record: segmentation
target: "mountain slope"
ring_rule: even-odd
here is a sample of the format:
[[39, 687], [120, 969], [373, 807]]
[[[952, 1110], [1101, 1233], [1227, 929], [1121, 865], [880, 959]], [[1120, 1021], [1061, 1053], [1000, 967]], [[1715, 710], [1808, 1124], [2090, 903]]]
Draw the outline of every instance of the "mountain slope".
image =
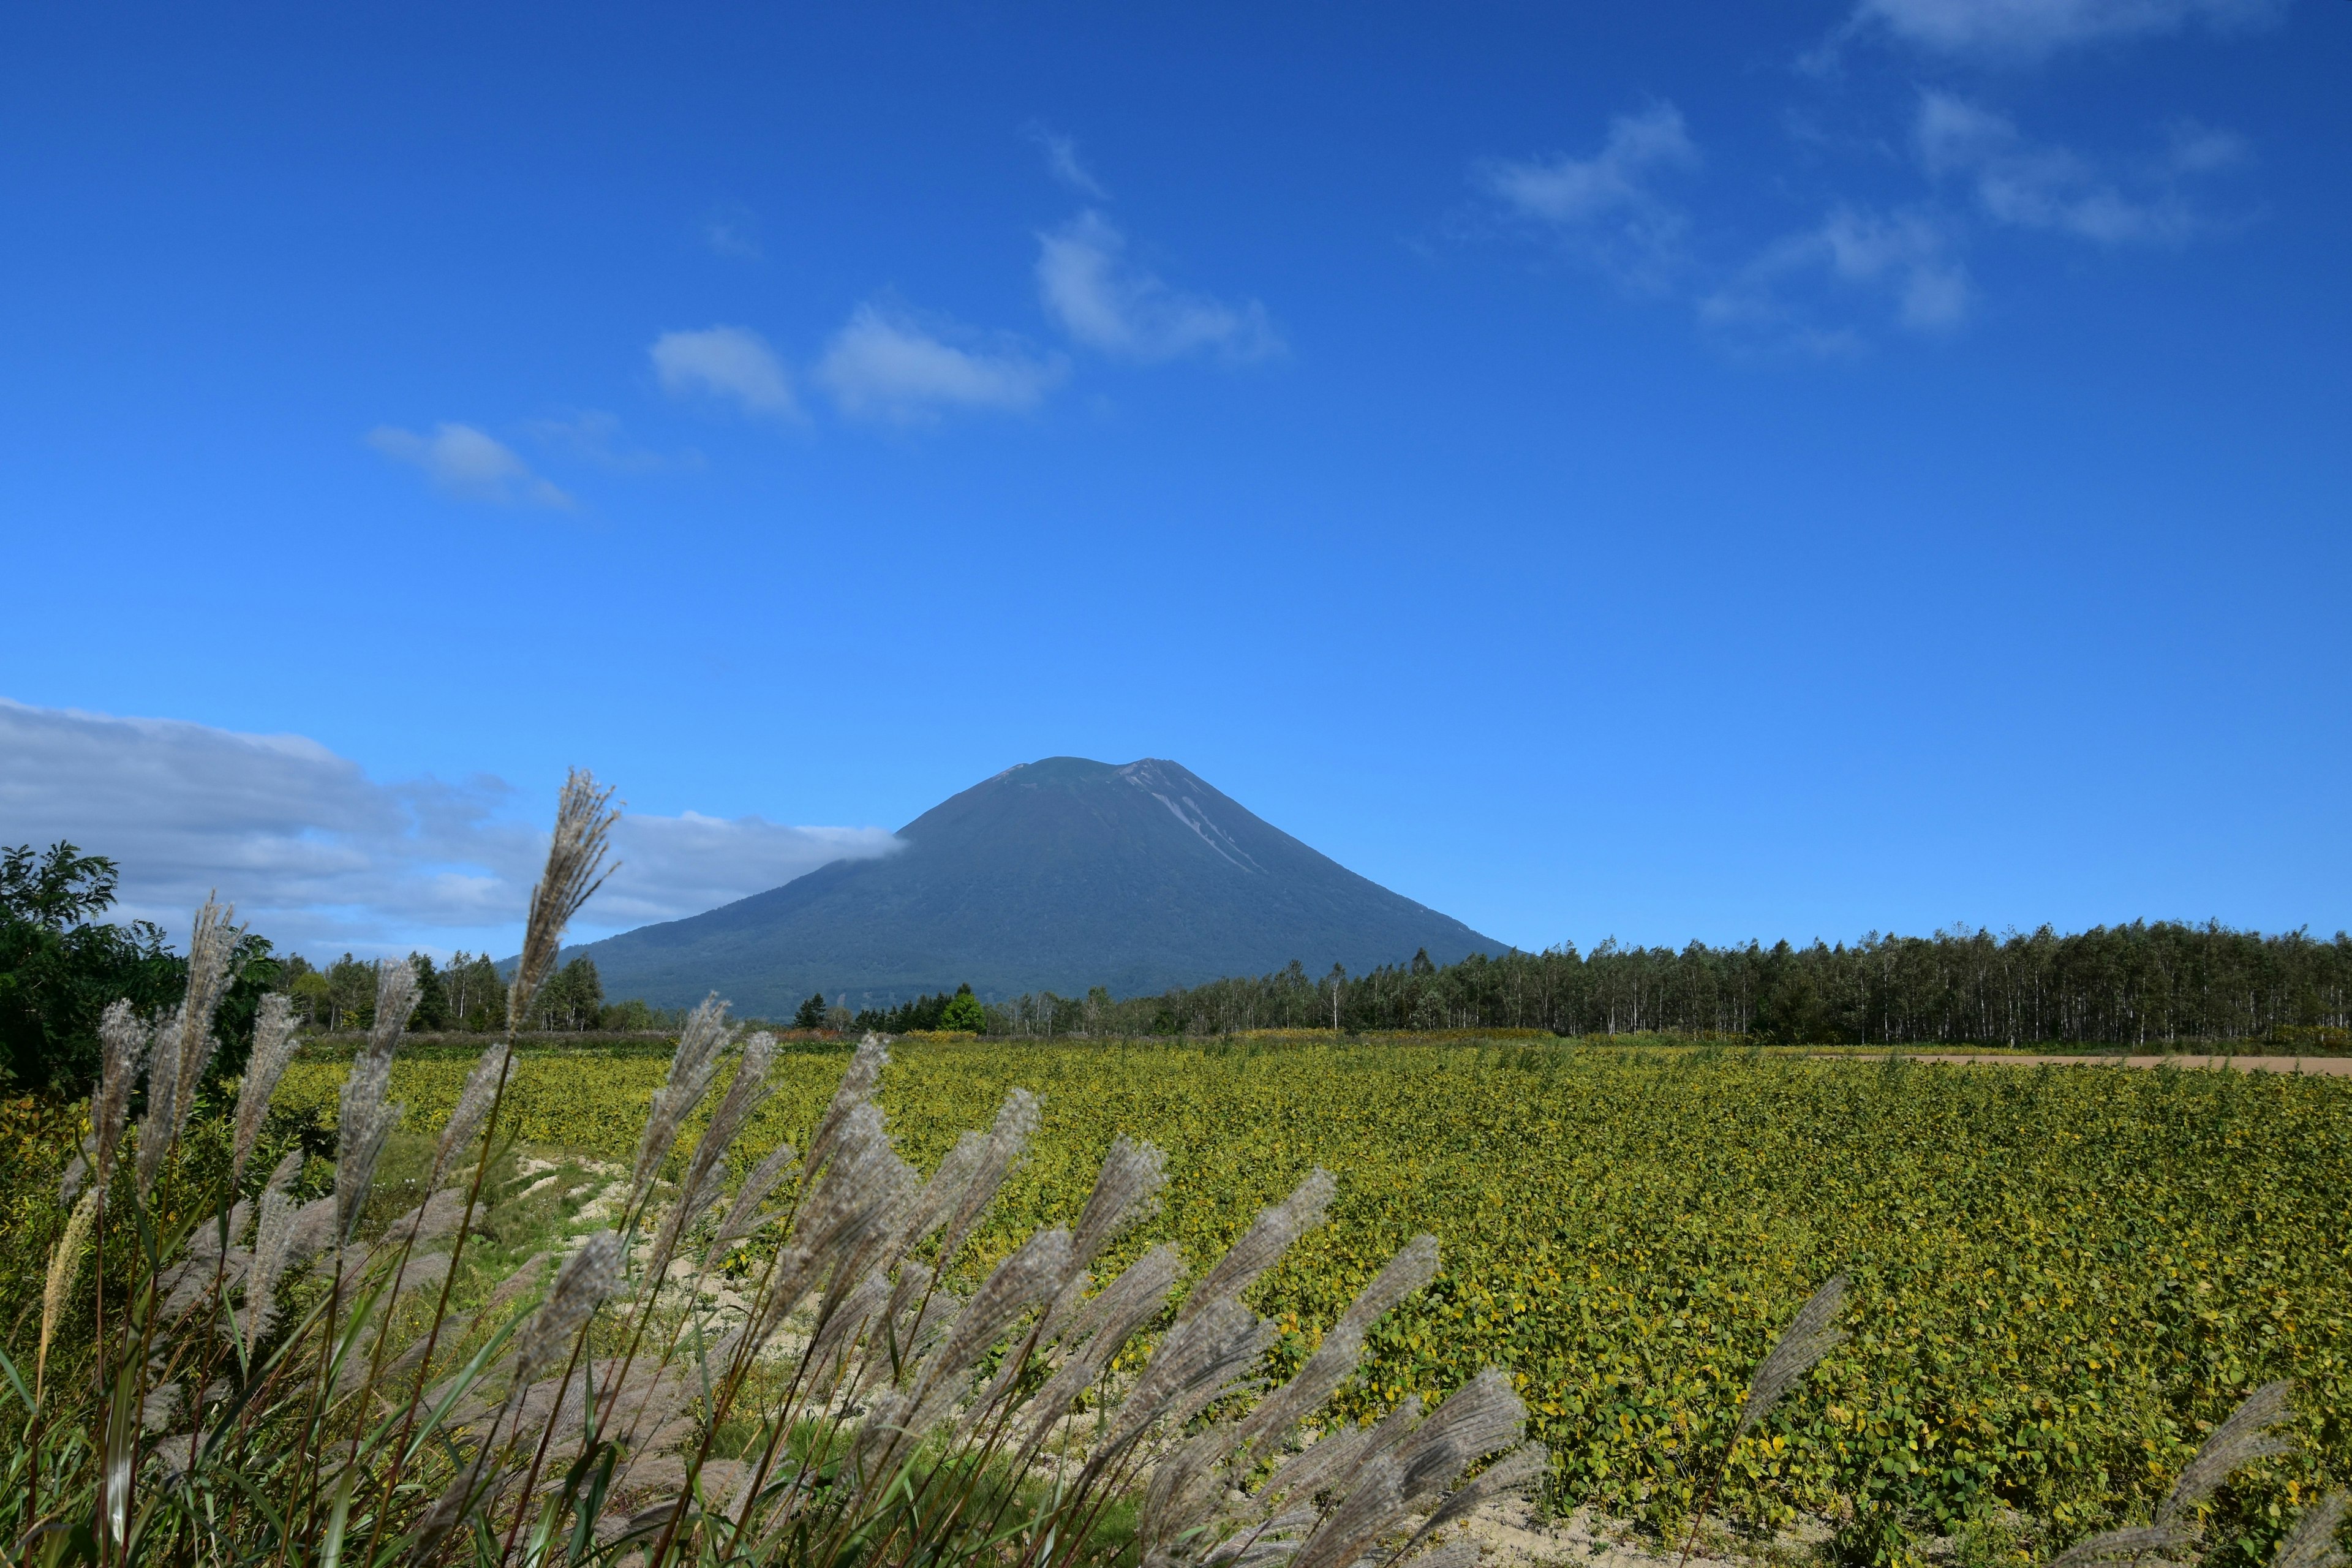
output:
[[1075, 757], [1019, 765], [940, 804], [899, 830], [906, 847], [887, 858], [831, 863], [788, 884], [699, 915], [623, 933], [577, 950], [596, 962], [608, 997], [642, 996], [657, 1005], [689, 1005], [714, 988], [748, 1016], [779, 1016], [814, 990], [858, 1008], [969, 982], [984, 999], [1048, 988], [1069, 995], [1098, 984], [1123, 996], [1234, 974], [1265, 973], [1297, 959], [1318, 974], [1339, 961], [1354, 972], [1406, 959], [1423, 946], [1441, 963], [1505, 948], [1459, 922], [1361, 878], [1261, 820], [1177, 763], [1149, 759], [1119, 767]]

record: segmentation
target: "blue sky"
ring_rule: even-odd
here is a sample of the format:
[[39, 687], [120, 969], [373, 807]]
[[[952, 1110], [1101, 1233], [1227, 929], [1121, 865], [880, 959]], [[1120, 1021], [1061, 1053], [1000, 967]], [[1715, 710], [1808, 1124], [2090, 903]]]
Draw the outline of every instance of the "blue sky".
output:
[[0, 55], [0, 512], [12, 582], [0, 650], [0, 842], [71, 836], [123, 859], [131, 906], [166, 914], [215, 884], [284, 940], [315, 950], [509, 943], [538, 821], [569, 763], [615, 783], [638, 819], [609, 923], [686, 912], [850, 851], [1006, 764], [1052, 754], [1172, 757], [1340, 862], [1512, 942], [1717, 941], [2170, 917], [2330, 932], [2352, 923], [2347, 658], [2352, 6], [2335, 0], [1867, 0], [1799, 7], [1231, 6], [56, 8], [16, 15]]

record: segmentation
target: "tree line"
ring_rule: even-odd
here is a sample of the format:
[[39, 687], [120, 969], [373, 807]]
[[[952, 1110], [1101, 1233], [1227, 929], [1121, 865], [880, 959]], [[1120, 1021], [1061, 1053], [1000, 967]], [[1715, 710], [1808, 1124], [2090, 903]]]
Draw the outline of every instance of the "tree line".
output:
[[1587, 954], [1571, 946], [1436, 965], [1423, 951], [1407, 963], [1312, 976], [1300, 966], [1113, 1003], [1099, 988], [1082, 1000], [1034, 993], [989, 1007], [992, 1032], [1030, 1037], [1071, 1034], [1221, 1034], [1253, 1029], [1423, 1030], [1534, 1027], [1575, 1036], [1664, 1032], [1780, 1043], [1932, 1045], [2050, 1043], [2153, 1047], [2284, 1038], [2352, 1028], [2352, 937], [2236, 931], [2216, 923], [2137, 922], [2062, 935], [2046, 925], [2030, 933], [1958, 927], [1919, 938], [1874, 932], [1851, 944], [1638, 947], [1605, 942]]

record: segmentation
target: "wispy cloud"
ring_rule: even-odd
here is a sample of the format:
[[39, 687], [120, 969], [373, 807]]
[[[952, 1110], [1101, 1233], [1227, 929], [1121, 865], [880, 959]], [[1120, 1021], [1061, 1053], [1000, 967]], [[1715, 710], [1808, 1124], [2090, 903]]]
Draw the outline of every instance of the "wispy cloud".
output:
[[544, 418], [527, 421], [521, 428], [536, 443], [605, 468], [623, 473], [646, 473], [676, 467], [696, 467], [701, 458], [692, 452], [672, 457], [635, 445], [626, 438], [617, 417], [604, 411], [585, 410], [563, 418]]
[[1262, 359], [1283, 353], [1284, 343], [1257, 300], [1235, 305], [1177, 290], [1126, 258], [1124, 235], [1098, 213], [1090, 209], [1056, 229], [1040, 234], [1036, 276], [1042, 301], [1049, 317], [1078, 344], [1108, 354], [1139, 361], [1161, 361], [1205, 352], [1234, 362]]
[[1601, 149], [1586, 157], [1562, 153], [1544, 158], [1492, 161], [1476, 168], [1476, 184], [1518, 218], [1544, 226], [1624, 282], [1651, 289], [1664, 289], [1678, 267], [1687, 216], [1657, 189], [1660, 177], [1696, 167], [1701, 159], [1679, 110], [1668, 101], [1612, 119]]
[[1084, 166], [1078, 156], [1075, 141], [1068, 136], [1054, 132], [1040, 123], [1033, 122], [1026, 128], [1026, 135], [1044, 153], [1048, 172], [1059, 183], [1094, 200], [1108, 201], [1110, 195], [1094, 174]]
[[1735, 334], [1824, 353], [1858, 352], [1867, 341], [1850, 322], [1849, 304], [1855, 296], [1874, 300], [1899, 325], [1913, 331], [1942, 332], [1960, 325], [1969, 310], [1973, 289], [1950, 230], [1931, 213], [1918, 210], [1885, 214], [1840, 205], [1817, 226], [1780, 239], [1699, 301], [1700, 319], [1708, 326]]
[[1915, 132], [1922, 164], [1934, 178], [1965, 180], [1983, 214], [2000, 225], [2061, 233], [2104, 244], [2178, 243], [2193, 236], [2202, 225], [2177, 178], [2225, 169], [2244, 156], [2243, 144], [2227, 134], [2198, 127], [2176, 135], [2168, 155], [2143, 175], [2137, 194], [2128, 194], [2085, 158], [2064, 147], [2030, 142], [2009, 119], [1947, 91], [1929, 90], [1921, 95]]
[[565, 509], [573, 505], [571, 496], [541, 477], [512, 449], [478, 428], [462, 424], [441, 423], [428, 435], [383, 425], [368, 433], [367, 443], [382, 454], [421, 469], [437, 490], [455, 498], [500, 504], [527, 504]]
[[741, 207], [729, 207], [712, 215], [704, 221], [703, 241], [714, 254], [735, 259], [755, 261], [764, 259], [764, 251], [759, 237], [756, 219], [749, 210]]
[[[115, 859], [122, 870], [121, 902], [109, 918], [149, 918], [176, 931], [210, 890], [237, 904], [240, 919], [281, 945], [312, 952], [475, 947], [510, 952], [544, 851], [543, 799], [528, 799], [496, 777], [377, 783], [354, 763], [302, 736], [247, 734], [176, 720], [131, 719], [0, 701], [0, 843], [45, 845], [61, 838]], [[615, 839], [621, 868], [583, 913], [582, 937], [693, 913], [776, 886], [833, 860], [889, 854], [901, 842], [882, 828], [798, 827], [753, 816], [725, 819], [688, 812], [677, 816], [625, 815]]]
[[2286, 0], [1861, 0], [1845, 30], [1847, 35], [1874, 29], [1922, 50], [1941, 55], [2032, 62], [2070, 47], [2176, 32], [2197, 24], [2220, 32], [2242, 31], [2274, 23], [2286, 10]]
[[748, 415], [762, 417], [797, 418], [801, 413], [783, 363], [758, 333], [742, 327], [719, 325], [698, 331], [674, 331], [662, 333], [648, 350], [660, 385], [674, 396], [713, 395], [734, 403]]
[[[945, 408], [1014, 412], [1034, 408], [1067, 369], [1058, 358], [1035, 356], [1016, 342], [983, 339], [946, 324], [922, 321], [903, 310], [870, 303], [858, 307], [831, 341], [814, 374], [845, 415], [903, 423], [928, 420]], [[961, 344], [948, 341], [943, 333], [966, 340]]]

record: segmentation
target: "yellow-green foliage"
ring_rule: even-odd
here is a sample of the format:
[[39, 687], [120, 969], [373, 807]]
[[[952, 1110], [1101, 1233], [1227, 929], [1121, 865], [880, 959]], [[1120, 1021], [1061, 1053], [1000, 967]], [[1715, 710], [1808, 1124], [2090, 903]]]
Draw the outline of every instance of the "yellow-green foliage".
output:
[[[1257, 1289], [1259, 1306], [1288, 1328], [1276, 1357], [1293, 1365], [1373, 1269], [1421, 1228], [1441, 1237], [1445, 1272], [1376, 1336], [1356, 1407], [1454, 1386], [1488, 1362], [1516, 1370], [1538, 1437], [1556, 1450], [1551, 1496], [1665, 1521], [1684, 1514], [1729, 1438], [1748, 1375], [1778, 1330], [1824, 1276], [1852, 1271], [1851, 1337], [1739, 1451], [1724, 1498], [1736, 1517], [1771, 1523], [1795, 1509], [1944, 1533], [1997, 1500], [2058, 1524], [2063, 1539], [2149, 1506], [2210, 1426], [2258, 1382], [2296, 1377], [2307, 1455], [2253, 1468], [2223, 1500], [2210, 1562], [2244, 1562], [2322, 1475], [2352, 1479], [2352, 1085], [2337, 1079], [2083, 1068], [1969, 1068], [1695, 1055], [1667, 1061], [1550, 1047], [1029, 1045], [902, 1043], [881, 1095], [904, 1152], [925, 1167], [1018, 1083], [1045, 1097], [1037, 1154], [999, 1205], [996, 1243], [1073, 1214], [1110, 1138], [1127, 1131], [1169, 1151], [1168, 1204], [1126, 1247], [1171, 1238], [1200, 1263], [1316, 1163], [1341, 1177], [1333, 1220]], [[630, 1156], [665, 1058], [630, 1052], [537, 1053], [523, 1058], [504, 1120], [521, 1139]], [[779, 1062], [783, 1089], [743, 1146], [747, 1159], [806, 1131], [840, 1073], [844, 1054], [811, 1052]], [[447, 1112], [467, 1065], [456, 1058], [402, 1065], [394, 1086], [421, 1129]], [[331, 1118], [340, 1067], [299, 1063], [279, 1101]]]

